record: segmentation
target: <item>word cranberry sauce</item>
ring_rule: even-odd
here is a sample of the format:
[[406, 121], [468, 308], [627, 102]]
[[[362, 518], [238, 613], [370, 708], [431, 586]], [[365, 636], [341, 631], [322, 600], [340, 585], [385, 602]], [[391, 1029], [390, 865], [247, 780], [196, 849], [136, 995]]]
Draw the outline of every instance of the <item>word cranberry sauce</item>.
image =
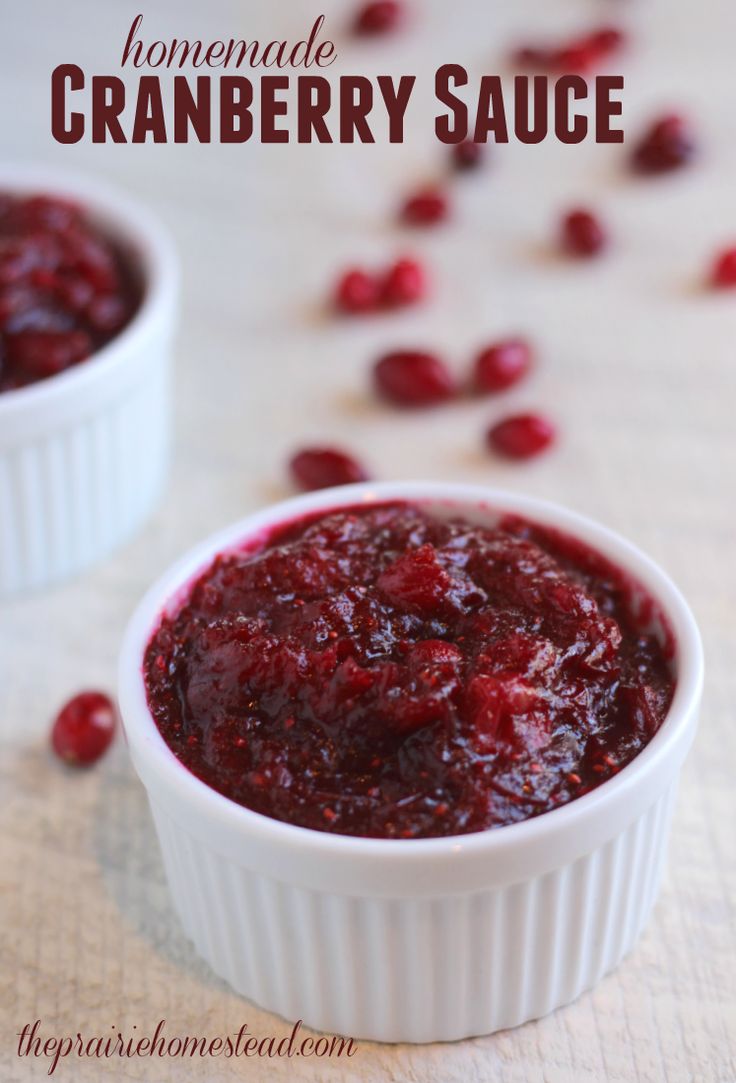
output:
[[460, 517], [439, 518], [415, 504], [397, 503], [334, 510], [277, 527], [260, 543], [216, 558], [175, 613], [163, 617], [145, 651], [144, 672], [150, 709], [167, 744], [184, 765], [211, 787], [244, 806], [288, 823], [349, 835], [407, 839], [458, 834], [502, 826], [544, 813], [593, 789], [624, 767], [648, 742], [664, 720], [674, 691], [669, 649], [647, 629], [651, 610], [622, 572], [582, 543], [510, 516], [494, 527], [479, 527]]

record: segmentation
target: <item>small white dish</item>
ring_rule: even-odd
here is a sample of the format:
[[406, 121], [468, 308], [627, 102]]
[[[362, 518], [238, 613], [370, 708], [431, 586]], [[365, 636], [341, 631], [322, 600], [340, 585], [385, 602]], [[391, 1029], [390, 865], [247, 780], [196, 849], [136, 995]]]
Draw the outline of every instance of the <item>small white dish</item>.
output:
[[[537, 499], [460, 484], [419, 482], [357, 485], [310, 494], [264, 509], [202, 543], [172, 568], [146, 595], [128, 624], [118, 671], [120, 708], [133, 762], [148, 792], [174, 904], [189, 937], [215, 970], [243, 995], [290, 1020], [300, 1019], [317, 1029], [364, 1039], [419, 1042], [459, 1039], [521, 1024], [572, 1000], [612, 969], [635, 943], [656, 898], [678, 776], [695, 731], [703, 674], [702, 647], [690, 609], [668, 577], [633, 545], [589, 519]], [[415, 501], [437, 511], [448, 508], [477, 522], [492, 523], [500, 513], [513, 513], [581, 539], [627, 572], [657, 604], [675, 641], [676, 692], [666, 720], [645, 749], [617, 775], [583, 797], [534, 819], [482, 833], [421, 840], [362, 839], [313, 831], [264, 817], [225, 798], [190, 773], [167, 747], [148, 709], [142, 667], [145, 648], [162, 614], [177, 608], [191, 583], [219, 553], [232, 550], [276, 524], [335, 507], [393, 500]]]
[[178, 287], [178, 271], [173, 247], [160, 223], [147, 209], [99, 180], [39, 167], [0, 167], [0, 191], [64, 195], [79, 203], [105, 234], [113, 238], [141, 277], [144, 290], [140, 307], [128, 325], [112, 340], [83, 363], [34, 385], [0, 394], [0, 599], [62, 581], [109, 554], [140, 527], [158, 501], [166, 475], [169, 443], [170, 357]]

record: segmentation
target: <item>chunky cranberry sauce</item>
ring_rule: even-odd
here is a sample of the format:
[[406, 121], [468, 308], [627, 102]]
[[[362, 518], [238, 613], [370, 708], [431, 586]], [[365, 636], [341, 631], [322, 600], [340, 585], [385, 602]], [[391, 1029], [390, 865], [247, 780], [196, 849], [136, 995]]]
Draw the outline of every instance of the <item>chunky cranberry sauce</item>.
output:
[[177, 757], [199, 778], [234, 801], [279, 820], [340, 834], [394, 838], [453, 835], [501, 826], [536, 816], [582, 795], [617, 773], [647, 744], [664, 719], [672, 697], [671, 648], [649, 634], [631, 586], [621, 572], [585, 546], [514, 518], [484, 529], [458, 517], [442, 519], [412, 504], [395, 503], [337, 510], [275, 529], [259, 547], [217, 557], [175, 615], [165, 617], [148, 645], [144, 662], [149, 704], [162, 735]]
[[0, 392], [20, 388], [56, 374], [84, 360], [114, 337], [130, 320], [139, 303], [139, 287], [114, 245], [90, 224], [80, 206], [59, 198], [43, 195], [23, 197], [0, 193]]

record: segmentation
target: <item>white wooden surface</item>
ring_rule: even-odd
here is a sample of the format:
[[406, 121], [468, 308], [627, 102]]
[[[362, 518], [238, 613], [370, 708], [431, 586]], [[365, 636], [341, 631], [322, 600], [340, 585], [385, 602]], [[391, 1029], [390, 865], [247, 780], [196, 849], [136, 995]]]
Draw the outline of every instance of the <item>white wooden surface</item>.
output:
[[[734, 831], [736, 592], [736, 438], [734, 434], [736, 298], [711, 296], [700, 288], [700, 274], [713, 248], [736, 237], [736, 71], [733, 65], [734, 15], [731, 0], [629, 0], [418, 1], [414, 31], [383, 45], [349, 43], [342, 31], [348, 0], [159, 2], [145, 6], [150, 37], [298, 36], [325, 9], [341, 56], [334, 70], [420, 74], [406, 146], [283, 148], [244, 146], [59, 147], [49, 134], [49, 72], [58, 62], [77, 61], [89, 72], [116, 72], [127, 26], [140, 7], [117, 0], [29, 0], [0, 6], [0, 128], [3, 156], [94, 170], [149, 200], [175, 233], [185, 272], [178, 356], [177, 434], [172, 482], [164, 505], [140, 537], [84, 580], [0, 610], [2, 968], [0, 1077], [10, 1081], [45, 1078], [46, 1066], [14, 1059], [15, 1031], [41, 1017], [46, 1034], [148, 1030], [164, 1017], [170, 1033], [225, 1034], [247, 1021], [253, 1033], [284, 1035], [287, 1025], [235, 997], [195, 958], [170, 909], [147, 809], [121, 741], [99, 769], [80, 775], [63, 772], [47, 753], [46, 729], [58, 702], [81, 686], [113, 686], [116, 649], [127, 615], [149, 581], [200, 536], [287, 492], [281, 466], [292, 447], [312, 439], [346, 440], [371, 463], [377, 475], [455, 478], [520, 488], [571, 504], [623, 531], [664, 563], [688, 594], [703, 627], [709, 669], [702, 727], [684, 775], [664, 892], [645, 937], [619, 970], [573, 1006], [519, 1030], [456, 1045], [420, 1048], [361, 1045], [353, 1061], [63, 1063], [54, 1078], [86, 1081], [263, 1079], [545, 1083], [733, 1083], [734, 1067]], [[613, 18], [631, 28], [636, 43], [626, 61], [625, 124], [631, 134], [655, 109], [684, 106], [696, 120], [704, 148], [699, 164], [680, 176], [648, 183], [626, 177], [620, 148], [507, 147], [496, 152], [489, 171], [457, 184], [456, 223], [423, 236], [407, 236], [390, 223], [395, 202], [405, 188], [442, 170], [446, 157], [431, 135], [431, 73], [439, 63], [458, 59], [474, 73], [497, 70], [510, 41]], [[381, 348], [400, 343], [437, 345], [461, 365], [485, 338], [518, 328], [538, 340], [541, 359], [536, 377], [502, 404], [462, 404], [437, 414], [398, 419], [366, 395], [366, 365]], [[435, 272], [435, 301], [420, 311], [357, 324], [331, 321], [321, 301], [336, 269], [353, 260], [382, 260], [407, 249], [421, 252]], [[504, 467], [483, 454], [480, 433], [501, 408], [539, 404], [559, 418], [563, 438], [557, 452], [526, 468]], [[574, 267], [556, 260], [545, 247], [560, 209], [580, 199], [598, 204], [616, 233], [616, 247], [598, 267]]]

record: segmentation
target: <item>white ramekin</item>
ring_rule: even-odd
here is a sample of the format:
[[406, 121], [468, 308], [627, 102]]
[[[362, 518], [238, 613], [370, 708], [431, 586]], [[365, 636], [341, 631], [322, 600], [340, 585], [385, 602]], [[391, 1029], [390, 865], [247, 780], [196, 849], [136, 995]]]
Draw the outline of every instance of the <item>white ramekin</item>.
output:
[[144, 299], [129, 326], [86, 362], [29, 387], [0, 394], [0, 599], [58, 582], [100, 559], [133, 534], [153, 509], [163, 487], [168, 459], [169, 429], [169, 360], [176, 305], [178, 272], [172, 245], [157, 219], [139, 204], [97, 180], [39, 167], [0, 167], [0, 191], [59, 194], [77, 200], [141, 273]]
[[[704, 664], [698, 631], [684, 599], [661, 570], [628, 542], [588, 519], [536, 499], [446, 482], [355, 485], [296, 498], [251, 516], [194, 549], [150, 590], [130, 621], [120, 658], [120, 708], [133, 762], [149, 796], [173, 900], [187, 934], [214, 969], [239, 992], [289, 1020], [300, 1019], [317, 1029], [365, 1039], [420, 1042], [458, 1039], [524, 1023], [574, 999], [618, 963], [639, 935], [657, 893], [678, 774], [695, 731]], [[515, 513], [581, 538], [628, 571], [657, 602], [676, 640], [677, 688], [668, 717], [650, 744], [619, 774], [579, 800], [532, 820], [482, 833], [429, 840], [373, 840], [331, 835], [279, 822], [242, 807], [209, 788], [181, 765], [165, 744], [148, 710], [141, 667], [144, 648], [162, 612], [174, 609], [189, 584], [215, 557], [273, 525], [315, 510], [394, 499], [419, 501], [437, 510], [448, 506], [479, 522], [491, 522], [499, 511]]]

